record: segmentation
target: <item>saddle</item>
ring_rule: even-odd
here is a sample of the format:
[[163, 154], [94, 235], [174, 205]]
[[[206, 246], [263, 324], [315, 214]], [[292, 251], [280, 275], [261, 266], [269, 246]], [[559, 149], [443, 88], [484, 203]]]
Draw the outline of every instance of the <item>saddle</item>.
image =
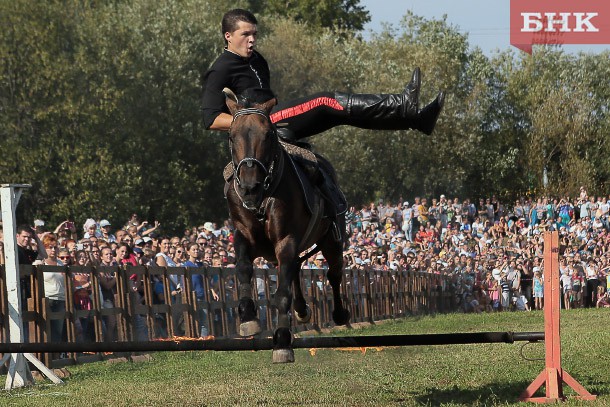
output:
[[[313, 215], [317, 212], [318, 205], [315, 201], [315, 189], [319, 192], [324, 201], [324, 216], [333, 219], [340, 215], [344, 215], [347, 210], [347, 201], [331, 175], [330, 170], [325, 168], [328, 164], [322, 157], [314, 153], [310, 150], [301, 146], [280, 138], [280, 143], [286, 153], [287, 158], [298, 176], [300, 186], [304, 194], [309, 212]], [[224, 167], [223, 176], [227, 184], [232, 180], [234, 173], [234, 167], [231, 161]]]

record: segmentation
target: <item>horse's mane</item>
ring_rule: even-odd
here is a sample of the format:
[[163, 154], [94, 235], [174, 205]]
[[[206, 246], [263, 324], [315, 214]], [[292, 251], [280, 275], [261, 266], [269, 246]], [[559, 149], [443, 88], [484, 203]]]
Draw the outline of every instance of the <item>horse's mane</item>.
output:
[[238, 97], [238, 103], [245, 108], [249, 108], [253, 107], [258, 104], [262, 104], [276, 97], [275, 96], [271, 89], [265, 88], [250, 88], [241, 93]]

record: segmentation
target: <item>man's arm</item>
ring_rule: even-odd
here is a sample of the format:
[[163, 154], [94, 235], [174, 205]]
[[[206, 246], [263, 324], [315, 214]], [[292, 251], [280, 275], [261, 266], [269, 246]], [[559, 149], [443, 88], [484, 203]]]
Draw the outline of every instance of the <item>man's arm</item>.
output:
[[211, 124], [209, 128], [210, 130], [227, 131], [230, 129], [232, 122], [233, 119], [231, 115], [226, 113], [220, 113], [214, 120], [212, 124]]
[[37, 260], [43, 260], [47, 258], [48, 256], [45, 248], [44, 245], [38, 236], [34, 231], [32, 234], [36, 242], [37, 246], [37, 251], [38, 253]]

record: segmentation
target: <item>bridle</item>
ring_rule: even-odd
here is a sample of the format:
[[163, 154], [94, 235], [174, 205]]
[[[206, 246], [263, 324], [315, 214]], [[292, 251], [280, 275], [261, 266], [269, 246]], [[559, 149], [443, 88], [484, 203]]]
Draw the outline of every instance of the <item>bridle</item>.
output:
[[[236, 186], [235, 191], [237, 195], [246, 209], [260, 213], [262, 208], [264, 213], [263, 202], [257, 207], [251, 207], [246, 205], [242, 197], [238, 191], [237, 186], [241, 186], [241, 181], [239, 177], [239, 170], [244, 165], [249, 168], [256, 166], [260, 167], [265, 175], [263, 183], [263, 188], [266, 193], [271, 194], [277, 185], [278, 178], [275, 177], [275, 173], [278, 167], [281, 167], [282, 161], [282, 155], [279, 149], [274, 153], [268, 168], [265, 164], [255, 157], [245, 157], [236, 164], [233, 152], [233, 143], [231, 137], [229, 137], [229, 145], [233, 167], [233, 176]], [[237, 117], [253, 114], [263, 116], [271, 123], [270, 117], [264, 110], [256, 108], [245, 108], [235, 112], [231, 125], [231, 129]], [[277, 132], [273, 126], [274, 137], [277, 137]], [[229, 133], [232, 133], [230, 128]], [[281, 168], [280, 173], [281, 176]]]

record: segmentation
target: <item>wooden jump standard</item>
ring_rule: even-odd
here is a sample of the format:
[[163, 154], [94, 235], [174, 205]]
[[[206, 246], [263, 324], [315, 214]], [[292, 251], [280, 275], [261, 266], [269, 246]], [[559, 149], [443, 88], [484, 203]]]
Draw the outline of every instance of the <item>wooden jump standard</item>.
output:
[[[566, 399], [563, 393], [563, 382], [572, 388], [577, 394], [576, 398], [584, 400], [595, 400], [596, 396], [591, 394], [561, 367], [560, 318], [560, 298], [561, 294], [559, 268], [559, 254], [558, 231], [544, 232], [544, 309], [545, 331], [545, 368], [539, 375], [526, 389], [519, 397], [520, 401], [536, 402], [540, 403], [553, 402]], [[544, 384], [546, 393], [543, 397], [534, 397], [535, 392]]]

